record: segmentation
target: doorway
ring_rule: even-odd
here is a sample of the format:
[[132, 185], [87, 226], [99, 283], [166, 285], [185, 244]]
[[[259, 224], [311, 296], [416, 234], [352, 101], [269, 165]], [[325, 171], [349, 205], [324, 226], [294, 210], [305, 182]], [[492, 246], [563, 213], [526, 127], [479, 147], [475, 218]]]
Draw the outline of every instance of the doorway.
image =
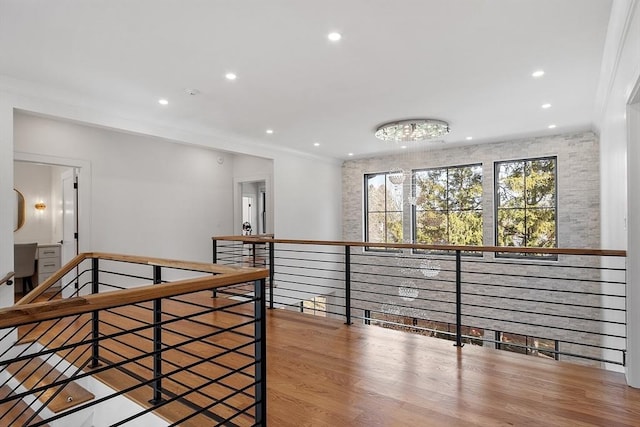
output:
[[242, 218], [242, 230], [244, 235], [259, 234], [266, 234], [266, 221], [267, 217], [266, 208], [266, 181], [256, 181], [254, 182], [241, 182], [242, 206], [241, 214]]
[[36, 242], [41, 245], [50, 244], [63, 244], [67, 255], [63, 257], [63, 261], [68, 261], [78, 253], [75, 237], [77, 230], [77, 169], [73, 167], [18, 161], [14, 161], [14, 186], [25, 198], [25, 215], [24, 224], [14, 234], [14, 242], [19, 243]]
[[235, 187], [234, 196], [236, 209], [234, 209], [234, 234], [250, 235], [259, 235], [268, 234], [273, 232], [273, 205], [270, 188], [270, 181], [267, 177], [261, 178], [238, 179], [234, 180]]
[[[14, 156], [14, 187], [23, 189], [25, 196], [25, 225], [14, 233], [14, 243], [36, 242], [50, 256], [55, 253], [56, 260], [47, 260], [47, 268], [53, 262], [56, 266], [47, 269], [46, 273], [53, 274], [47, 270], [52, 268], [56, 271], [70, 261], [81, 251], [89, 251], [89, 237], [90, 229], [85, 218], [89, 218], [90, 200], [90, 163], [83, 160], [16, 152]], [[46, 280], [44, 271], [40, 271], [37, 261], [34, 284]], [[62, 282], [67, 283], [73, 279], [65, 277]], [[62, 297], [72, 296], [73, 290], [69, 289], [68, 295]], [[21, 291], [23, 287], [17, 286], [15, 291]]]

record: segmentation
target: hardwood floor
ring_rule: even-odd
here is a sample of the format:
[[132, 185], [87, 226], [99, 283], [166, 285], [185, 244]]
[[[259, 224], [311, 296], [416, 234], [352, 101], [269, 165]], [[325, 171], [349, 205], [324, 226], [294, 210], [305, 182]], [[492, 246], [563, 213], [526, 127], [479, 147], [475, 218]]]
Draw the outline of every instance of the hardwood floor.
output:
[[[451, 342], [372, 326], [356, 325], [346, 326], [340, 320], [314, 317], [284, 310], [267, 310], [268, 421], [271, 426], [596, 426], [640, 426], [640, 390], [625, 386], [624, 375], [599, 369], [468, 345], [463, 348], [455, 348]], [[211, 293], [207, 292], [188, 297], [204, 304], [224, 304], [225, 298], [211, 299]], [[163, 417], [175, 420], [179, 408], [174, 406], [163, 411]], [[123, 358], [130, 357], [124, 346], [116, 350]], [[102, 376], [105, 382], [120, 382], [121, 378]], [[194, 421], [186, 425], [212, 425]], [[209, 368], [202, 374], [215, 375]], [[185, 382], [201, 380], [192, 376]]]
[[295, 313], [279, 311], [270, 312], [268, 332], [269, 419], [273, 425], [352, 426], [460, 426], [533, 425], [556, 426], [640, 426], [640, 391], [626, 386], [623, 375], [602, 370], [468, 345], [461, 349], [452, 346], [452, 342], [375, 327], [354, 325], [348, 327], [331, 320], [324, 322]]

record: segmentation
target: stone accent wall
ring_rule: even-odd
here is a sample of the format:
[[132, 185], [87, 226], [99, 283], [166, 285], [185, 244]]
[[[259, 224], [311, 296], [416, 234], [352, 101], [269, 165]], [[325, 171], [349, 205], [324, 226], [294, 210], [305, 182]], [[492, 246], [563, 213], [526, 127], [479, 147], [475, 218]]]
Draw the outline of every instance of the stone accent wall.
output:
[[[557, 246], [563, 248], [600, 248], [599, 167], [599, 139], [592, 131], [467, 146], [447, 148], [441, 144], [419, 151], [405, 151], [398, 148], [398, 154], [386, 156], [345, 161], [343, 165], [343, 239], [347, 241], [362, 241], [364, 234], [364, 174], [382, 172], [398, 167], [406, 170], [455, 166], [480, 163], [483, 167], [483, 236], [485, 246], [495, 245], [494, 214], [494, 162], [553, 156], [557, 157]], [[570, 342], [585, 343], [597, 346], [603, 343], [601, 324], [586, 319], [610, 318], [595, 307], [601, 306], [600, 288], [600, 259], [596, 257], [560, 256], [557, 261], [497, 259], [491, 252], [479, 257], [463, 257], [463, 314], [463, 324], [488, 330], [496, 330]], [[414, 317], [436, 321], [455, 323], [455, 304], [455, 263], [450, 255], [416, 255], [407, 250], [402, 253], [378, 253], [361, 251], [354, 257], [359, 265], [352, 266], [353, 316], [362, 316], [363, 310]], [[425, 277], [420, 268], [426, 259], [437, 260], [441, 270], [436, 277]], [[408, 243], [411, 235], [411, 208], [405, 197], [404, 214], [404, 236]], [[591, 357], [601, 357], [601, 350], [595, 347], [579, 348], [581, 353]], [[407, 299], [407, 292], [412, 293], [407, 287], [415, 287], [419, 297]], [[575, 344], [561, 344], [560, 351], [575, 350]], [[576, 331], [584, 329], [591, 333], [584, 334]], [[405, 185], [406, 197], [410, 187]], [[571, 293], [557, 290], [579, 291]]]

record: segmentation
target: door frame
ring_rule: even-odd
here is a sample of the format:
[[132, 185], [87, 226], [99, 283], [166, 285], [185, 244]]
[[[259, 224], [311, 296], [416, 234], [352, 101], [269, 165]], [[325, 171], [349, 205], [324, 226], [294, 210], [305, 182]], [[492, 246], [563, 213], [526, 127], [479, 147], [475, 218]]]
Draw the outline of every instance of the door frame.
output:
[[274, 201], [272, 181], [271, 175], [254, 175], [256, 176], [234, 177], [233, 182], [233, 235], [238, 235], [242, 234], [242, 183], [265, 182], [266, 204], [266, 214], [267, 220], [265, 224], [264, 223], [266, 233], [270, 234], [274, 234]]
[[91, 167], [91, 163], [86, 160], [61, 157], [21, 152], [14, 152], [14, 161], [33, 163], [55, 166], [70, 167], [75, 168], [78, 182], [77, 216], [78, 228], [78, 238], [77, 245], [79, 253], [91, 251]]

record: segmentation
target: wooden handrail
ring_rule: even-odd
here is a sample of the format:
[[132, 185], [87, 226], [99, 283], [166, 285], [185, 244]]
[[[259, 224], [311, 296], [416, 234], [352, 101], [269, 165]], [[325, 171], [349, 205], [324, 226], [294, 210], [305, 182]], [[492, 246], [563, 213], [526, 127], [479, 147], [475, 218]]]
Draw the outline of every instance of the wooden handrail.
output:
[[0, 329], [18, 326], [28, 323], [49, 320], [72, 315], [79, 315], [101, 310], [163, 298], [207, 290], [232, 284], [254, 281], [268, 278], [268, 270], [257, 268], [239, 268], [234, 272], [226, 272], [218, 275], [138, 287], [131, 289], [113, 291], [79, 297], [41, 302], [17, 304], [13, 306], [0, 309]]
[[231, 273], [236, 273], [243, 270], [253, 270], [253, 267], [236, 267], [217, 264], [198, 262], [190, 262], [170, 259], [147, 257], [109, 253], [95, 252], [85, 254], [87, 258], [95, 258], [103, 260], [108, 260], [132, 263], [146, 265], [167, 267], [170, 268], [181, 269], [220, 274]]
[[92, 252], [79, 254], [21, 299], [15, 304], [20, 306], [33, 302], [67, 274], [79, 265], [83, 260], [95, 258], [105, 260], [118, 261], [146, 265], [158, 266], [220, 274], [230, 274], [245, 271], [256, 270], [251, 267], [234, 267], [208, 263], [188, 262], [176, 260], [168, 259], [99, 252]]
[[318, 245], [333, 246], [367, 247], [397, 249], [415, 249], [424, 250], [447, 251], [492, 252], [543, 254], [574, 255], [613, 256], [614, 257], [626, 257], [626, 250], [618, 250], [579, 248], [544, 248], [500, 246], [473, 246], [451, 245], [434, 245], [407, 243], [385, 243], [342, 241], [308, 240], [262, 238], [258, 236], [214, 236], [211, 240], [230, 241], [240, 241], [246, 243], [263, 243], [266, 241], [284, 244]]
[[8, 272], [1, 280], [0, 278], [0, 285], [2, 285], [6, 283], [14, 276], [14, 272], [10, 271], [12, 272]]
[[24, 296], [19, 301], [14, 304], [17, 306], [27, 304], [35, 300], [44, 293], [52, 286], [68, 273], [80, 264], [83, 260], [87, 259], [87, 255], [83, 253], [78, 255], [53, 274], [46, 280], [43, 282], [38, 284], [38, 286]]

